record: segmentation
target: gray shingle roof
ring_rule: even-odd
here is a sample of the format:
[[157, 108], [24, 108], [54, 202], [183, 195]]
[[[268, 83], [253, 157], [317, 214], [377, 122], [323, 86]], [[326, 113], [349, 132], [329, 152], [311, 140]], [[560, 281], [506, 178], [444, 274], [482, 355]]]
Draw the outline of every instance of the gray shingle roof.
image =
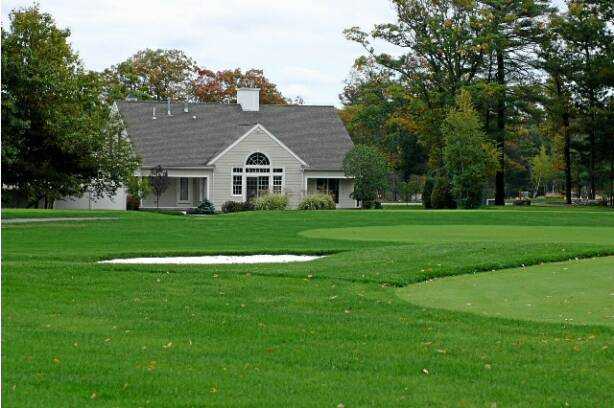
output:
[[[129, 137], [146, 167], [161, 165], [165, 167], [192, 167], [205, 166], [207, 162], [258, 123], [263, 126], [309, 165], [310, 170], [341, 170], [344, 155], [352, 148], [352, 142], [334, 107], [330, 106], [261, 105], [259, 112], [243, 112], [238, 104], [190, 104], [188, 113], [183, 113], [184, 103], [171, 103], [172, 116], [167, 116], [167, 105], [163, 102], [140, 102], [124, 101], [117, 104], [127, 129]], [[156, 119], [151, 119], [154, 106], [156, 110]]]

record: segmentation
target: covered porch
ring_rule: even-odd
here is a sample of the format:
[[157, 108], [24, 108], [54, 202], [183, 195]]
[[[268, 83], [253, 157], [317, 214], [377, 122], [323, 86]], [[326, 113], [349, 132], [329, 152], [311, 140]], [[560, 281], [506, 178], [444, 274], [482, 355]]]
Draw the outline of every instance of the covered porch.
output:
[[146, 209], [150, 208], [171, 209], [186, 209], [198, 207], [201, 202], [206, 199], [211, 200], [211, 187], [212, 173], [207, 171], [168, 170], [169, 181], [168, 188], [160, 195], [158, 204], [156, 201], [156, 195], [153, 191], [141, 201], [141, 208]]
[[355, 208], [358, 203], [349, 196], [353, 191], [353, 179], [347, 177], [341, 172], [305, 172], [305, 182], [307, 195], [320, 193], [330, 195], [338, 208]]

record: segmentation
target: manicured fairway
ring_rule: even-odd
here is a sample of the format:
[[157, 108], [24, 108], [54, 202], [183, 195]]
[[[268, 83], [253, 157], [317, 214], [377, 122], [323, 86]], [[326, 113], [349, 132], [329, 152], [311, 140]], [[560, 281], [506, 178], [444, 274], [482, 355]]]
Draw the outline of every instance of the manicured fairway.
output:
[[[106, 406], [317, 406], [463, 406], [467, 407], [614, 406], [614, 328], [603, 324], [581, 325], [498, 318], [411, 303], [396, 294], [402, 287], [435, 278], [574, 259], [613, 255], [614, 211], [561, 210], [510, 210], [500, 211], [389, 211], [255, 212], [205, 217], [191, 217], [137, 212], [112, 214], [117, 220], [2, 225], [2, 401], [7, 407]], [[325, 258], [303, 263], [251, 265], [157, 265], [97, 264], [99, 260], [125, 257], [261, 254], [328, 254]], [[583, 291], [587, 284], [576, 276], [559, 274]], [[10, 217], [32, 216], [30, 212], [11, 211]], [[596, 308], [612, 299], [598, 296]], [[38, 211], [37, 216], [56, 215]]]
[[473, 313], [485, 316], [542, 321], [554, 323], [581, 324], [596, 324], [614, 327], [614, 257], [605, 257], [539, 265], [522, 268], [449, 277], [415, 284], [399, 289], [397, 293], [401, 298], [418, 305]]
[[568, 228], [555, 226], [481, 225], [448, 225], [444, 227], [428, 225], [400, 225], [398, 226], [385, 226], [346, 228], [336, 228], [309, 230], [302, 233], [305, 237], [352, 240], [377, 241], [389, 241], [415, 243], [452, 242], [524, 242], [547, 243], [553, 242], [582, 243], [593, 243], [614, 244], [614, 228], [591, 226], [582, 227], [576, 226], [570, 235]]

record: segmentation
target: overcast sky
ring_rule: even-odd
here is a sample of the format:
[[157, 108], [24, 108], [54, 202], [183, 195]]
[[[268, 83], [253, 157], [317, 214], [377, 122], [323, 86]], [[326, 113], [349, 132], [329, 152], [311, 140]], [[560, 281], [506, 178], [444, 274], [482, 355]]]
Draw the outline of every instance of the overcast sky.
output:
[[[52, 14], [60, 27], [69, 27], [72, 33], [70, 40], [88, 69], [101, 70], [128, 58], [138, 50], [146, 48], [177, 48], [183, 50], [201, 66], [216, 70], [236, 67], [263, 69], [267, 77], [275, 83], [285, 96], [302, 96], [307, 104], [338, 104], [338, 96], [355, 58], [362, 53], [361, 47], [346, 40], [342, 34], [342, 29], [355, 25], [368, 29], [375, 23], [392, 21], [394, 15], [389, 0], [185, 0], [173, 1], [151, 0], [39, 0], [41, 9]], [[25, 0], [2, 0], [2, 23], [5, 24], [11, 9], [33, 3]]]

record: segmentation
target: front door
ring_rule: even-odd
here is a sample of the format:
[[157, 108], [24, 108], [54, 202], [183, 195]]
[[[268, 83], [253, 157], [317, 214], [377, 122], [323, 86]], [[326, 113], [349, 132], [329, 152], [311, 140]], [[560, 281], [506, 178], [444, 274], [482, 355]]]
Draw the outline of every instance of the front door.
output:
[[255, 177], [247, 177], [246, 184], [246, 198], [248, 201], [253, 198], [258, 197], [269, 192], [269, 176], [257, 176]]

